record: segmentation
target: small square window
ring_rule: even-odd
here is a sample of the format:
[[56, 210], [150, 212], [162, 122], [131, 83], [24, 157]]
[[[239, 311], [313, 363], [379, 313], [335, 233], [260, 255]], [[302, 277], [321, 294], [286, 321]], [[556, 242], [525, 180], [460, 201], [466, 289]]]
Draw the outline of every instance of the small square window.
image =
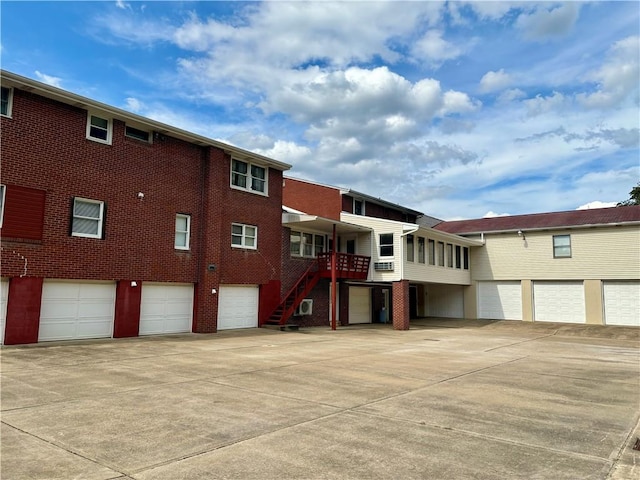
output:
[[79, 198], [74, 198], [73, 202], [72, 225], [71, 232], [72, 236], [92, 238], [103, 238], [104, 210], [104, 202]]
[[554, 235], [553, 238], [553, 252], [554, 258], [571, 258], [571, 242], [570, 235]]
[[267, 192], [267, 169], [263, 167], [235, 159], [232, 159], [231, 176], [231, 187], [257, 193], [266, 194]]
[[181, 214], [177, 214], [175, 222], [175, 244], [174, 242], [175, 249], [185, 250], [189, 250], [190, 234], [190, 215]]
[[87, 131], [86, 135], [88, 139], [107, 144], [111, 144], [112, 134], [112, 120], [89, 113], [88, 112]]
[[0, 87], [1, 92], [0, 101], [0, 115], [8, 117], [11, 117], [12, 106], [13, 94], [13, 89], [8, 87]]
[[257, 249], [257, 227], [248, 225], [234, 223], [232, 226], [232, 246], [240, 248]]

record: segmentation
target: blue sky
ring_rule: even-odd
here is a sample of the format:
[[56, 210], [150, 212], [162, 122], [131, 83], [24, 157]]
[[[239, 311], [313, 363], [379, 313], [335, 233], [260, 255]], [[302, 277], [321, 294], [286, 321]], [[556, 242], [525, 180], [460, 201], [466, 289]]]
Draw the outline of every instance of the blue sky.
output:
[[565, 210], [609, 204], [625, 199], [640, 179], [639, 116], [640, 4], [636, 2], [379, 2], [154, 2], [3, 2], [1, 8], [1, 56], [2, 68], [139, 114], [292, 164], [291, 176], [351, 188], [446, 219]]

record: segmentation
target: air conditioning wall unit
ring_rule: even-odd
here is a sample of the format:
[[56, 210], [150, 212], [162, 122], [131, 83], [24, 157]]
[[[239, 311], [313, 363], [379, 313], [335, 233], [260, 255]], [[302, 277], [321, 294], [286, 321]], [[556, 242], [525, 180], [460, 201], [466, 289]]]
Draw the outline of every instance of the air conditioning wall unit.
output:
[[311, 315], [313, 310], [313, 299], [303, 299], [299, 306], [297, 308], [295, 314], [296, 315], [298, 316]]
[[374, 270], [379, 271], [393, 271], [394, 269], [394, 262], [390, 261], [391, 262], [375, 262], [374, 265]]

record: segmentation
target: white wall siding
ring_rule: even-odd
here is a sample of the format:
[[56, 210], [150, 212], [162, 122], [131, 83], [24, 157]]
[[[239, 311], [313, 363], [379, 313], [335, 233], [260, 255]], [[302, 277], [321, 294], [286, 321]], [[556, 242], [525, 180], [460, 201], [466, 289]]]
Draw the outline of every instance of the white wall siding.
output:
[[430, 284], [425, 287], [427, 316], [451, 318], [464, 318], [464, 287], [457, 285], [444, 285]]
[[[546, 280], [559, 279], [573, 280], [596, 279], [640, 279], [640, 226], [619, 226], [583, 229], [554, 230], [537, 232], [525, 232], [526, 240], [522, 240], [516, 233], [492, 234], [485, 234], [486, 244], [484, 248], [471, 248], [471, 268], [473, 280], [498, 280], [521, 279]], [[569, 234], [571, 238], [571, 258], [553, 258], [553, 236], [560, 234]]]

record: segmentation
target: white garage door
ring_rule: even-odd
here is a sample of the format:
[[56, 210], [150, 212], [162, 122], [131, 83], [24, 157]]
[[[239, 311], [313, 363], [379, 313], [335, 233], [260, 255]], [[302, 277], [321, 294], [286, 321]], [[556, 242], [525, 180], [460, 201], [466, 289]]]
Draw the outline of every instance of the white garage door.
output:
[[6, 321], [7, 305], [8, 295], [9, 279], [1, 279], [0, 284], [0, 344], [4, 344], [4, 338]]
[[349, 324], [356, 324], [371, 323], [372, 316], [371, 315], [371, 303], [370, 288], [366, 287], [349, 287]]
[[253, 285], [249, 286], [241, 286], [221, 285], [219, 291], [218, 320], [218, 330], [248, 328], [254, 328], [258, 326], [258, 308], [259, 290], [258, 286]]
[[440, 285], [432, 284], [427, 286], [427, 316], [450, 318], [464, 318], [464, 291], [462, 286], [454, 285]]
[[540, 321], [574, 323], [586, 323], [584, 289], [583, 282], [534, 282], [534, 321]]
[[192, 332], [194, 288], [192, 284], [153, 283], [142, 283], [139, 335], [145, 335]]
[[640, 326], [640, 282], [636, 281], [605, 281], [603, 283], [604, 301], [605, 323], [608, 325]]
[[77, 339], [112, 337], [115, 304], [115, 283], [72, 282], [54, 281], [45, 280], [43, 286], [38, 341]]
[[488, 319], [513, 320], [522, 320], [522, 303], [521, 286], [519, 281], [484, 281], [478, 283], [478, 312], [479, 318]]

